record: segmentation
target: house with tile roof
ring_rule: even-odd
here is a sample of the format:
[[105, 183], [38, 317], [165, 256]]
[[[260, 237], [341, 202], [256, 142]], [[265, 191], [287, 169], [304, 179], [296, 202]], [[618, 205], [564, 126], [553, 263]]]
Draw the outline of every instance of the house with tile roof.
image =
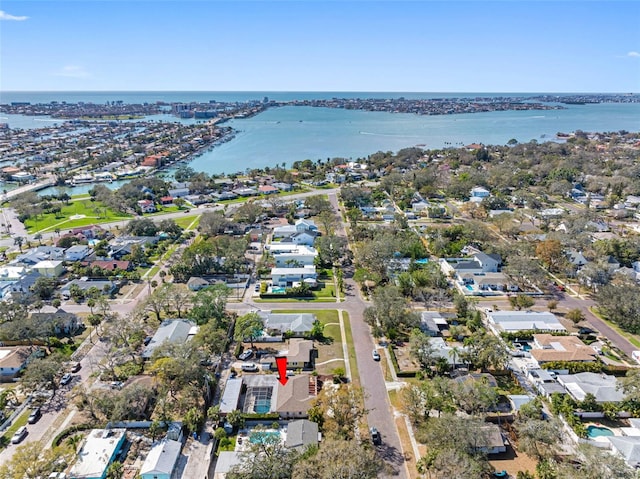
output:
[[598, 354], [592, 347], [585, 345], [577, 336], [556, 336], [549, 334], [534, 334], [533, 339], [532, 348], [529, 352], [532, 358], [540, 365], [550, 362], [559, 361], [588, 362], [596, 361]]

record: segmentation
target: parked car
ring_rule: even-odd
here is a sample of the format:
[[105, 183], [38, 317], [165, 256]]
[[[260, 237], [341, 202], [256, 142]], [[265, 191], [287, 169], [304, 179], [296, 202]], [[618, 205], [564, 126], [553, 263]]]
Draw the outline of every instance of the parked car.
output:
[[72, 375], [69, 373], [65, 373], [62, 377], [60, 381], [61, 386], [62, 385], [66, 385], [71, 382], [72, 378]]
[[258, 370], [259, 369], [257, 364], [255, 363], [246, 363], [241, 366], [242, 371], [247, 372], [257, 372]]
[[15, 432], [11, 439], [11, 443], [13, 444], [17, 444], [21, 442], [27, 436], [28, 432], [27, 428], [26, 426], [22, 426]]
[[28, 423], [30, 424], [34, 424], [40, 419], [41, 415], [41, 410], [40, 408], [36, 408], [31, 411], [31, 412], [28, 418]]
[[381, 436], [379, 432], [376, 427], [371, 427], [370, 430], [371, 438], [374, 445], [378, 445], [382, 444], [382, 441]]
[[79, 371], [81, 368], [81, 363], [79, 362], [72, 362], [70, 366], [70, 372], [74, 373]]
[[124, 382], [120, 381], [112, 381], [110, 384], [112, 389], [122, 389], [124, 386]]
[[252, 349], [248, 349], [244, 351], [237, 357], [241, 360], [244, 361], [252, 357], [253, 355], [253, 351]]
[[152, 336], [146, 336], [143, 341], [143, 343], [146, 347], [149, 344], [152, 339]]
[[377, 350], [374, 349], [372, 352], [372, 356], [375, 362], [376, 361], [380, 361], [381, 357]]

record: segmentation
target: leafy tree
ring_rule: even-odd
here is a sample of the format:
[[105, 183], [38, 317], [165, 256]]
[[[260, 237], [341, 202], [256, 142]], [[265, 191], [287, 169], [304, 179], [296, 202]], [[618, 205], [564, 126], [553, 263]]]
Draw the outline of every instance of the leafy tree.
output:
[[235, 323], [234, 338], [237, 341], [242, 341], [249, 340], [253, 348], [253, 341], [261, 335], [264, 325], [260, 316], [255, 312], [251, 312], [238, 318]]
[[560, 268], [565, 259], [562, 246], [559, 240], [553, 239], [549, 239], [540, 242], [536, 247], [536, 254], [547, 267], [549, 271], [556, 272], [560, 271]]
[[198, 228], [203, 235], [210, 236], [216, 236], [219, 234], [223, 233], [229, 224], [229, 220], [224, 215], [221, 211], [214, 211], [212, 212], [206, 212], [201, 215]]
[[35, 296], [36, 296], [42, 300], [46, 300], [51, 299], [56, 289], [57, 281], [53, 278], [49, 278], [42, 276], [37, 278], [31, 289]]
[[375, 289], [372, 299], [372, 306], [365, 309], [364, 314], [365, 321], [374, 328], [378, 328], [385, 336], [391, 339], [395, 338], [400, 332], [407, 332], [417, 325], [418, 321], [417, 315], [410, 310], [406, 300], [396, 286], [386, 286]]
[[424, 370], [430, 371], [431, 367], [435, 365], [437, 357], [435, 349], [431, 342], [430, 336], [416, 328], [411, 332], [409, 344], [411, 356], [419, 363], [421, 368]]
[[260, 216], [264, 212], [264, 208], [254, 201], [247, 201], [235, 210], [234, 215], [234, 220], [239, 222], [252, 224], [256, 222]]
[[258, 438], [255, 442], [251, 442], [248, 449], [242, 453], [242, 464], [234, 467], [226, 476], [230, 479], [261, 479], [265, 478], [278, 479], [287, 479], [291, 478], [293, 466], [298, 456], [297, 452], [284, 446], [278, 437], [268, 433], [259, 428], [254, 428], [252, 434]]
[[322, 442], [319, 448], [301, 459], [293, 466], [292, 479], [338, 479], [342, 478], [361, 479], [374, 479], [384, 470], [384, 465], [374, 449], [368, 448], [363, 444], [355, 441], [328, 440]]
[[566, 318], [572, 321], [573, 323], [577, 325], [578, 324], [585, 319], [585, 316], [582, 310], [578, 308], [576, 308], [568, 311], [566, 315]]
[[53, 448], [48, 448], [40, 441], [27, 442], [17, 447], [10, 458], [5, 461], [0, 467], [0, 478], [5, 479], [35, 479], [49, 476], [53, 472], [57, 471], [63, 468], [73, 460], [76, 451], [70, 447], [65, 445]]
[[30, 361], [24, 370], [22, 376], [22, 385], [25, 390], [31, 392], [44, 389], [45, 390], [51, 389], [54, 395], [59, 387], [61, 375], [62, 376], [64, 358], [60, 353], [55, 353], [43, 358], [37, 358]]
[[232, 289], [223, 284], [217, 284], [201, 290], [197, 292], [193, 298], [193, 306], [190, 315], [199, 324], [203, 324], [206, 322], [212, 321], [217, 325], [221, 326], [226, 324], [225, 317], [226, 305]]
[[520, 415], [514, 424], [518, 437], [518, 445], [521, 450], [539, 460], [551, 456], [554, 452], [560, 448], [563, 440], [563, 435], [561, 423], [557, 419], [543, 420], [538, 416], [537, 418]]
[[358, 425], [361, 419], [364, 418], [368, 411], [364, 407], [364, 394], [361, 388], [348, 384], [343, 384], [336, 388], [323, 388], [315, 400], [312, 406], [317, 408], [322, 414], [322, 428], [323, 434], [327, 437], [343, 440], [353, 440]]
[[151, 219], [147, 218], [137, 218], [130, 221], [125, 228], [125, 232], [132, 235], [137, 236], [156, 236], [159, 230], [155, 223]]

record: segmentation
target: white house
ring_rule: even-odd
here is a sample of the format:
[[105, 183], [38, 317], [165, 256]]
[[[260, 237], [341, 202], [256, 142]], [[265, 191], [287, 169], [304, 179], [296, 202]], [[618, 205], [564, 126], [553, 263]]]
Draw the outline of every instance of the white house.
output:
[[181, 442], [165, 438], [153, 446], [149, 452], [140, 470], [139, 474], [141, 479], [170, 479], [177, 463], [181, 450]]
[[317, 250], [312, 247], [304, 245], [295, 245], [295, 248], [289, 251], [270, 250], [275, 259], [275, 264], [277, 268], [301, 267], [313, 265], [318, 254]]
[[315, 286], [317, 277], [316, 267], [312, 265], [310, 266], [291, 268], [272, 268], [271, 273], [272, 282], [274, 286], [285, 287], [291, 286], [295, 283], [306, 282]]
[[302, 245], [313, 246], [315, 240], [318, 235], [316, 231], [301, 231], [303, 232], [298, 232], [286, 238], [283, 238], [282, 242], [289, 242], [293, 244]]
[[618, 381], [615, 376], [598, 373], [586, 372], [570, 375], [559, 375], [557, 378], [558, 382], [563, 385], [570, 395], [577, 401], [582, 401], [588, 393], [593, 394], [597, 403], [610, 402], [621, 402], [624, 398], [624, 392], [618, 388]]
[[537, 330], [542, 332], [549, 331], [566, 331], [566, 328], [563, 326], [555, 315], [549, 312], [519, 311], [495, 311], [487, 313], [488, 325], [498, 334], [502, 332], [513, 332], [531, 330]]
[[313, 220], [305, 219], [303, 218], [296, 221], [294, 225], [287, 225], [275, 227], [273, 231], [273, 238], [279, 238], [290, 237], [296, 233], [313, 231], [317, 233], [318, 229]]
[[91, 254], [92, 250], [88, 245], [75, 245], [65, 250], [65, 254], [64, 259], [67, 261], [81, 261], [90, 254]]
[[155, 205], [154, 205], [153, 201], [146, 199], [144, 200], [139, 200], [137, 203], [143, 213], [152, 213], [156, 211]]
[[103, 479], [106, 475], [106, 470], [118, 455], [121, 451], [126, 439], [126, 429], [93, 429], [87, 436], [83, 445], [77, 456], [76, 462], [72, 467], [70, 471], [69, 476], [74, 479]]

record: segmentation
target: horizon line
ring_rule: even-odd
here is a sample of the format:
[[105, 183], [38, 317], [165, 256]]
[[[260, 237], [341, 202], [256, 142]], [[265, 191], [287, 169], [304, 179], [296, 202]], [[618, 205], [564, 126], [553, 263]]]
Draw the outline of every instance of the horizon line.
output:
[[592, 95], [605, 94], [632, 95], [640, 94], [640, 92], [598, 91], [479, 91], [420, 91], [398, 90], [123, 90], [117, 89], [115, 90], [0, 90], [0, 94], [7, 93], [213, 93], [321, 93], [444, 93], [448, 94], [469, 93], [489, 93], [493, 94], [500, 93], [507, 93], [511, 94], [522, 93], [551, 94], [588, 94]]

